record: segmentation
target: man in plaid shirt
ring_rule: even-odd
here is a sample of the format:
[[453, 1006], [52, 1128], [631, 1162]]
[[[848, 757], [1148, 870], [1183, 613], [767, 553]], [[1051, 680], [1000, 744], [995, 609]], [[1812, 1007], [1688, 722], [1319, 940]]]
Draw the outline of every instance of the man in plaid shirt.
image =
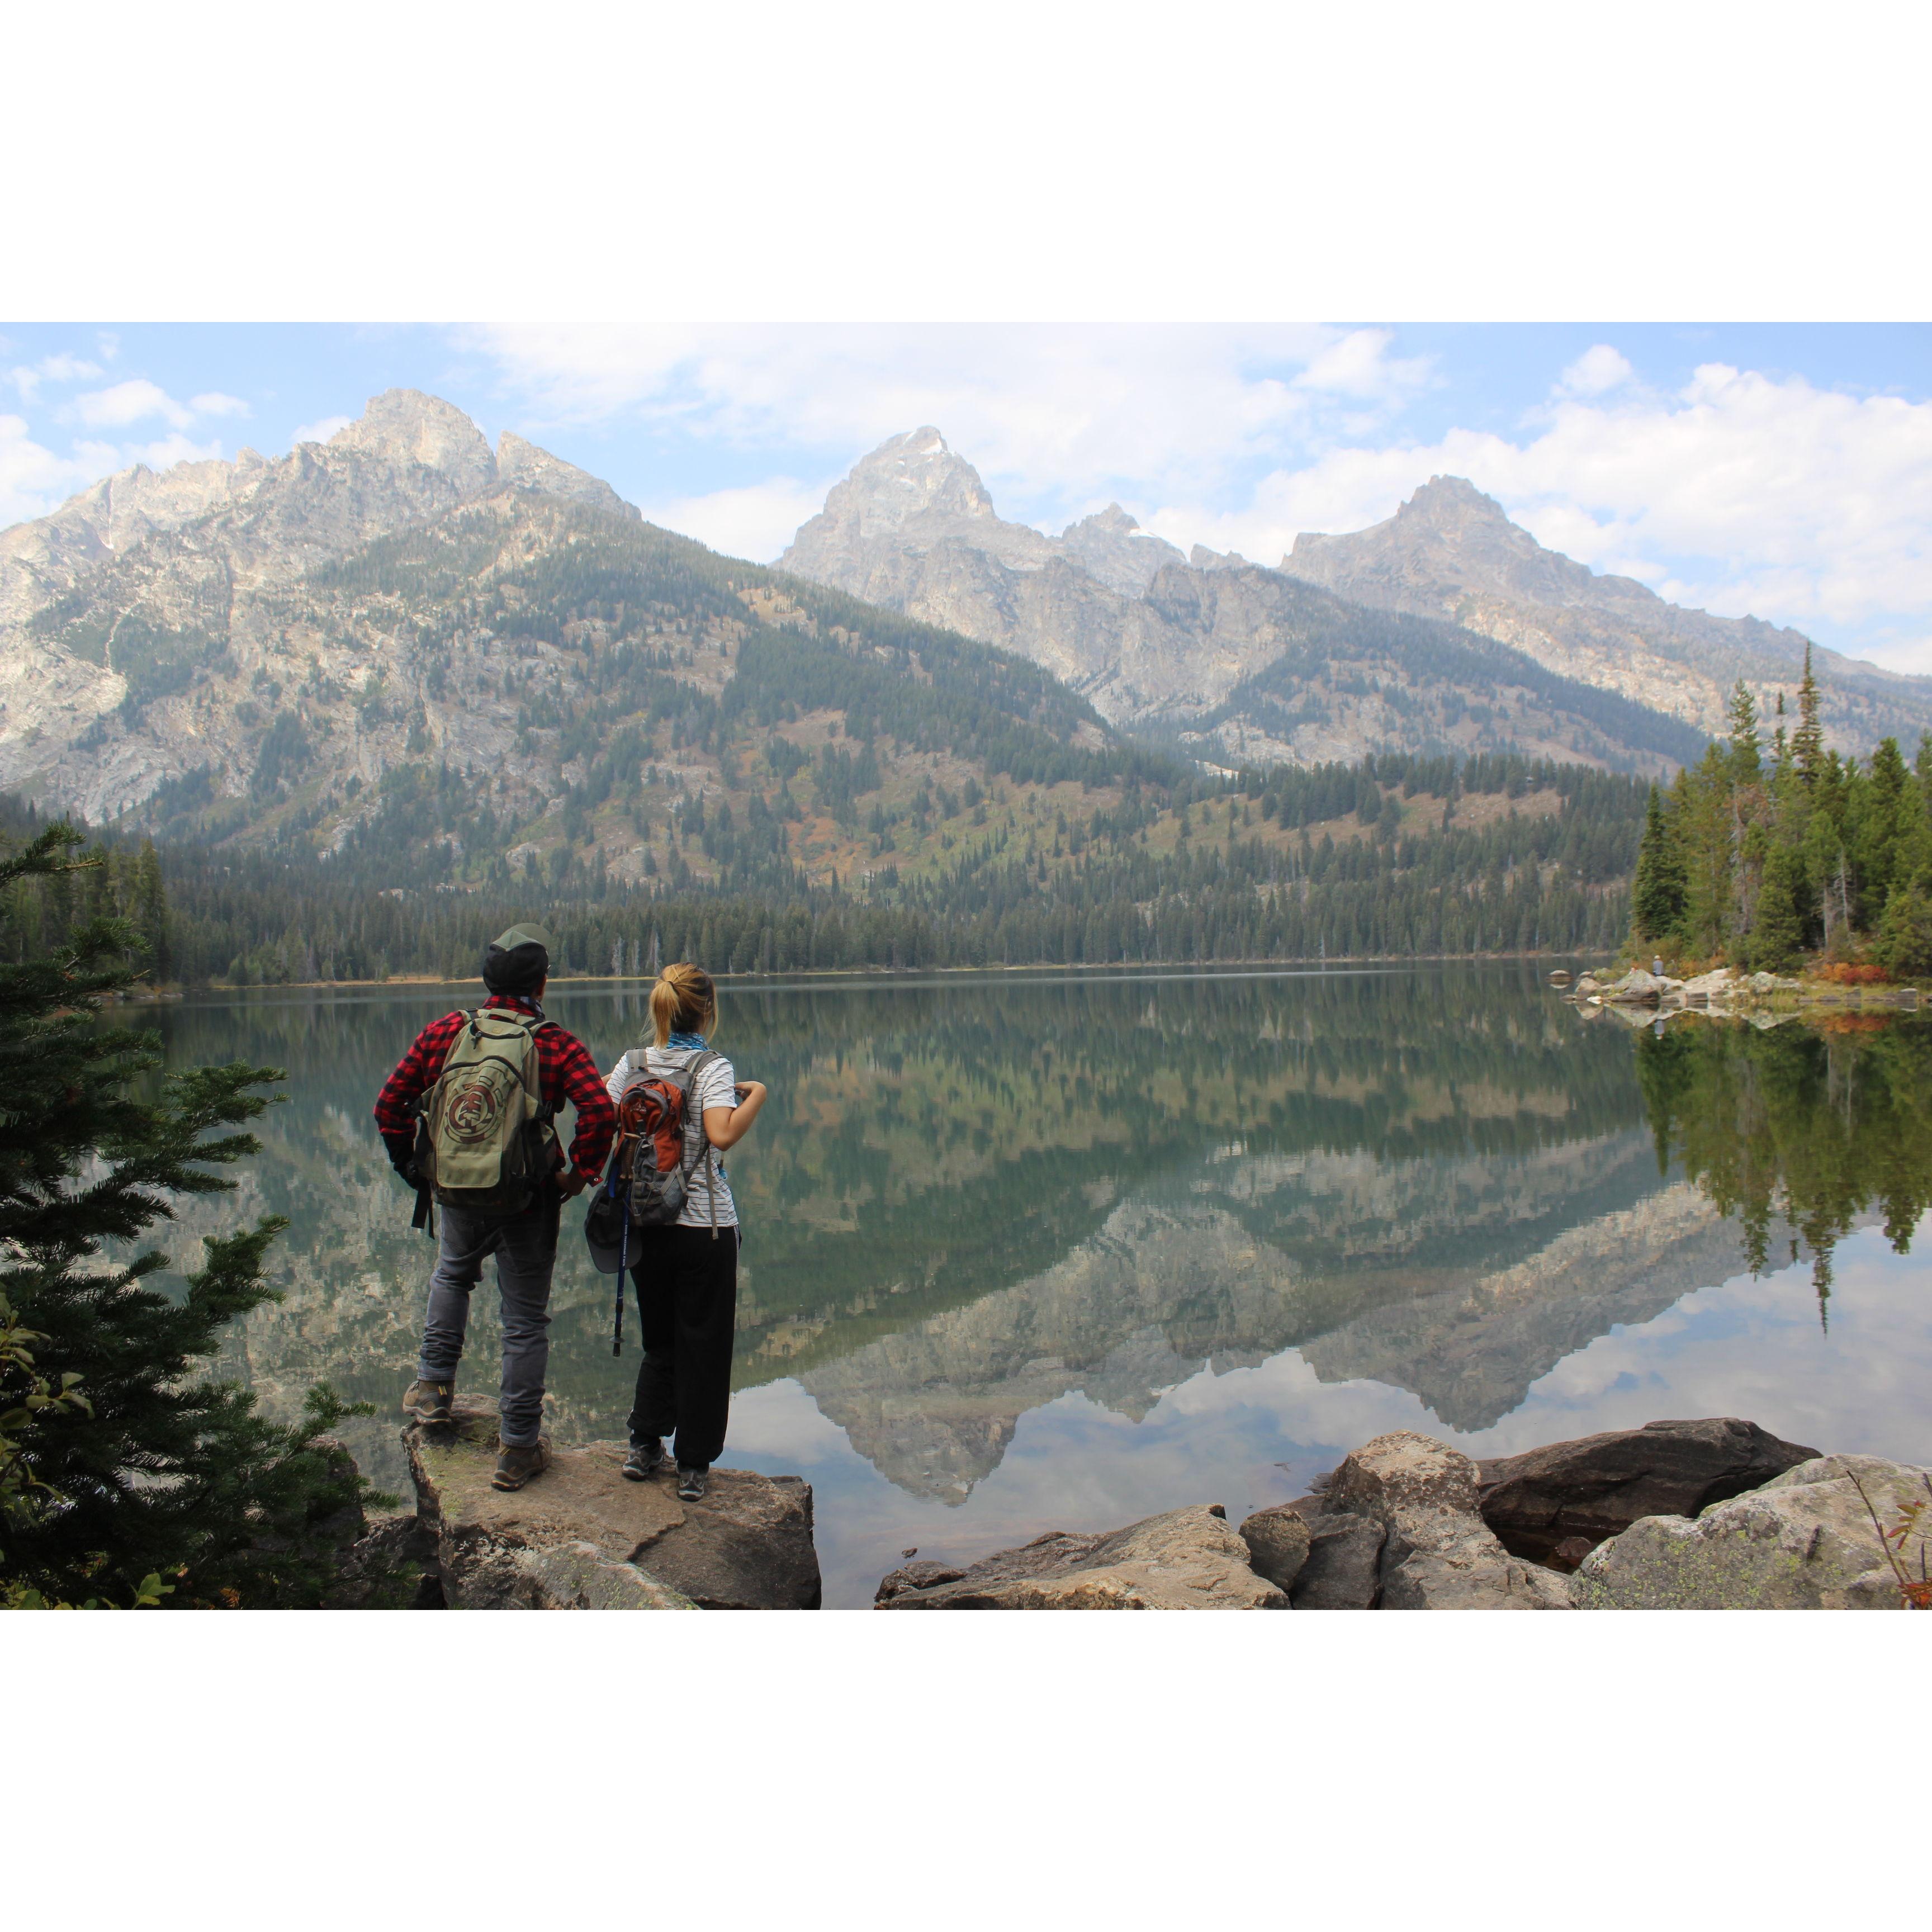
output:
[[[542, 1186], [530, 1206], [514, 1213], [442, 1207], [417, 1378], [404, 1396], [404, 1407], [426, 1424], [448, 1421], [472, 1290], [487, 1257], [495, 1256], [504, 1324], [498, 1466], [492, 1482], [500, 1489], [516, 1490], [550, 1465], [550, 1444], [539, 1432], [548, 1360], [548, 1304], [563, 1200], [597, 1180], [616, 1124], [604, 1081], [582, 1042], [554, 1022], [545, 1022], [536, 1033], [542, 1100], [554, 1116], [567, 1100], [575, 1111], [574, 1136], [554, 1182]], [[467, 1016], [458, 1011], [433, 1023], [422, 1032], [382, 1088], [374, 1115], [393, 1166], [412, 1186], [417, 1104], [436, 1082]], [[548, 966], [548, 937], [538, 927], [519, 925], [503, 934], [488, 947], [482, 970], [489, 1006], [541, 1016]]]

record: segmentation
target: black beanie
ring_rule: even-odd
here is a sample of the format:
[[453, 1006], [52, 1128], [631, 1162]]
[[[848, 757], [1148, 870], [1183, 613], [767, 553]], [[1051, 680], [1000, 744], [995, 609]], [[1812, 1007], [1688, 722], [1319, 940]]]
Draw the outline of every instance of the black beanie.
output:
[[484, 957], [482, 976], [487, 990], [493, 994], [530, 994], [547, 979], [549, 965], [549, 936], [538, 926], [521, 924], [512, 926], [490, 944]]

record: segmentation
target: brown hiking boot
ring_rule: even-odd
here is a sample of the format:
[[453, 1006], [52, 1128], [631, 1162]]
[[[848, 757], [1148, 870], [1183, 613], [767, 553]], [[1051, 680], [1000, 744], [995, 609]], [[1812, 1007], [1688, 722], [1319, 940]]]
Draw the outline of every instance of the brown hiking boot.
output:
[[494, 1489], [510, 1492], [520, 1489], [529, 1480], [547, 1469], [553, 1461], [550, 1438], [541, 1438], [536, 1445], [503, 1447], [491, 1480]]
[[426, 1382], [420, 1378], [412, 1382], [402, 1399], [403, 1409], [424, 1425], [448, 1424], [452, 1418], [453, 1383], [447, 1382]]

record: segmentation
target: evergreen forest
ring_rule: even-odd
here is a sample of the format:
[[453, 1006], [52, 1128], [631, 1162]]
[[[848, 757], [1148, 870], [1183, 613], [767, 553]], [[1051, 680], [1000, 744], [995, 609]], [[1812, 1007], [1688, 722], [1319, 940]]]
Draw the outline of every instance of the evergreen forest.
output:
[[1864, 762], [1826, 748], [1808, 650], [1794, 721], [1784, 716], [1781, 697], [1768, 742], [1750, 693], [1740, 682], [1731, 698], [1729, 735], [1648, 797], [1632, 890], [1632, 939], [1689, 971], [1725, 964], [1753, 970], [1792, 970], [1812, 953], [1834, 962], [1868, 959], [1900, 976], [1932, 974], [1932, 738], [1923, 739], [1910, 766], [1894, 739], [1885, 738]]
[[[1627, 776], [1502, 755], [1426, 759], [1402, 754], [1157, 783], [1130, 770], [1054, 783], [1016, 783], [1010, 775], [914, 793], [897, 827], [880, 807], [864, 740], [854, 752], [827, 746], [814, 784], [849, 787], [850, 816], [877, 823], [874, 863], [819, 880], [787, 859], [783, 838], [785, 779], [741, 813], [696, 795], [668, 815], [669, 865], [642, 883], [620, 884], [603, 867], [569, 864], [464, 880], [436, 856], [488, 836], [471, 816], [469, 788], [424, 764], [390, 773], [383, 810], [338, 852], [319, 855], [298, 839], [249, 843], [190, 836], [158, 849], [151, 836], [110, 829], [94, 835], [96, 866], [79, 878], [16, 880], [8, 940], [22, 957], [52, 948], [90, 917], [130, 920], [152, 976], [189, 984], [272, 984], [472, 975], [482, 940], [518, 917], [540, 917], [556, 935], [559, 974], [634, 975], [680, 956], [730, 973], [1000, 965], [1325, 960], [1612, 951], [1629, 922], [1628, 882], [1643, 823], [1644, 785]], [[893, 863], [895, 832], [935, 856], [916, 870]], [[10, 804], [4, 828], [17, 840], [38, 830], [32, 810]]]

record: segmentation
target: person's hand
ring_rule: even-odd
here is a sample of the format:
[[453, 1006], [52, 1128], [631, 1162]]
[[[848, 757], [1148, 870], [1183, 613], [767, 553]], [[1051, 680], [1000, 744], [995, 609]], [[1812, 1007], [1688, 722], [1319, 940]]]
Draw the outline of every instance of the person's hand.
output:
[[564, 1198], [571, 1198], [581, 1192], [589, 1184], [587, 1178], [572, 1167], [566, 1170], [560, 1178], [560, 1191]]

